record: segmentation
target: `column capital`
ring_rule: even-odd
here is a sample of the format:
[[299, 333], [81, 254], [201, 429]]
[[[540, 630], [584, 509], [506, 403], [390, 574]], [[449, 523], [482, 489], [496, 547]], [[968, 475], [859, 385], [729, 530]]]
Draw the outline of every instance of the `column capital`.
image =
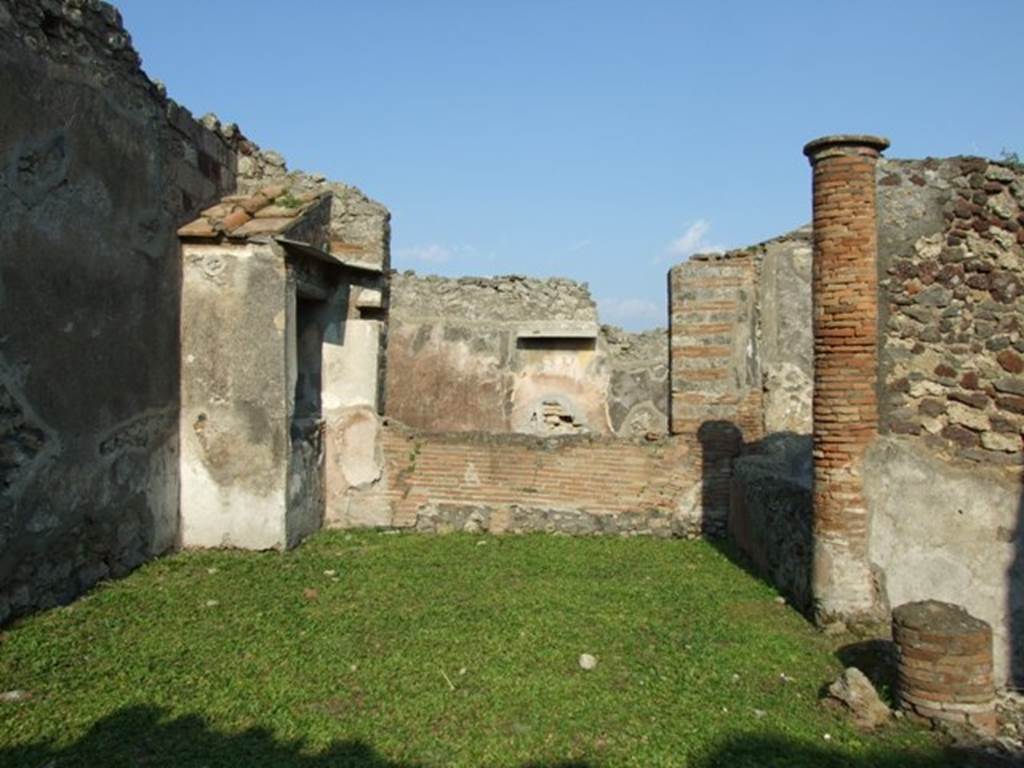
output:
[[872, 135], [860, 134], [840, 134], [820, 137], [809, 142], [804, 146], [803, 151], [812, 165], [822, 159], [844, 155], [862, 156], [874, 159], [879, 157], [880, 153], [891, 145], [887, 138]]

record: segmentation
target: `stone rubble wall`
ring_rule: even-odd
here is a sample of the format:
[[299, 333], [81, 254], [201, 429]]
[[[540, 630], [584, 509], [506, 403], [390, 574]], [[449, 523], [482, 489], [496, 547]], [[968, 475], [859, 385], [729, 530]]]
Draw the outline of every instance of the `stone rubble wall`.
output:
[[384, 428], [380, 444], [378, 479], [348, 518], [329, 521], [340, 527], [364, 526], [405, 528], [438, 533], [456, 531], [501, 533], [548, 532], [582, 535], [603, 534], [678, 536], [696, 535], [700, 530], [700, 510], [692, 504], [700, 478], [699, 467], [690, 462], [687, 444], [680, 439], [630, 440], [605, 436], [574, 436], [539, 438], [525, 435], [470, 433], [429, 434], [393, 424]]
[[759, 359], [763, 397], [764, 434], [787, 433], [810, 435], [813, 370], [813, 348], [811, 310], [811, 295], [812, 233], [810, 227], [804, 227], [754, 247], [759, 259], [756, 317], [756, 353]]
[[105, 3], [40, 0], [0, 0], [0, 195], [0, 453], [0, 619], [65, 602], [103, 578], [124, 573], [176, 543], [178, 521], [177, 420], [180, 268], [176, 228], [235, 186], [240, 136], [231, 140], [202, 126], [145, 76], [117, 10]]
[[811, 511], [813, 479], [811, 436], [782, 432], [768, 435], [761, 440], [744, 446], [742, 454], [734, 460], [731, 480], [728, 519], [728, 538], [747, 556], [755, 569], [780, 590], [790, 604], [810, 615], [813, 596], [810, 582], [813, 548]]
[[[120, 575], [179, 543], [179, 450], [178, 437], [181, 262], [177, 228], [224, 195], [280, 182], [301, 190], [332, 190], [331, 250], [386, 273], [389, 267], [389, 213], [355, 188], [313, 175], [289, 171], [279, 154], [261, 150], [237, 129], [209, 115], [197, 120], [146, 76], [116, 8], [99, 0], [0, 0], [0, 155], [0, 402], [0, 620], [67, 601], [102, 579]], [[355, 288], [344, 310], [352, 324], [374, 324], [371, 343], [382, 344], [388, 287], [383, 279]], [[359, 394], [375, 419], [378, 406], [373, 392]], [[353, 336], [338, 329], [339, 340]]]
[[[247, 142], [238, 158], [238, 187], [240, 193], [252, 193], [269, 184], [282, 184], [291, 190], [317, 192], [329, 191], [333, 194], [330, 225], [331, 239], [330, 250], [343, 258], [378, 268], [385, 274], [390, 268], [390, 213], [386, 207], [370, 198], [357, 188], [339, 181], [330, 180], [320, 174], [289, 170], [285, 160], [279, 153], [271, 150], [263, 150]], [[238, 129], [233, 125], [223, 126], [215, 115], [208, 115], [203, 120], [212, 130], [233, 135]]]
[[957, 603], [993, 626], [996, 684], [1024, 685], [1024, 541], [1021, 537], [1024, 383], [1024, 168], [975, 157], [883, 161], [878, 169], [880, 285], [881, 438], [870, 454], [866, 474], [872, 515], [869, 554], [884, 581], [891, 605], [928, 598]]
[[387, 361], [387, 415], [411, 427], [429, 431], [465, 431], [616, 434], [628, 436], [665, 433], [667, 340], [663, 330], [632, 334], [607, 326], [599, 330], [597, 309], [585, 285], [564, 279], [540, 279], [511, 276], [492, 278], [445, 278], [407, 273], [392, 274]]
[[[1024, 550], [1021, 543], [1021, 432], [1024, 416], [1018, 402], [1024, 389], [1021, 286], [1023, 265], [1022, 169], [978, 157], [917, 160], [881, 159], [877, 170], [879, 289], [880, 438], [867, 450], [864, 492], [870, 512], [868, 556], [876, 583], [891, 605], [932, 598], [960, 604], [993, 626], [995, 677], [998, 684], [1024, 684]], [[756, 567], [802, 609], [810, 610], [811, 482], [807, 441], [769, 427], [765, 439], [748, 443], [732, 465], [729, 534]], [[796, 320], [784, 301], [766, 302], [776, 305], [784, 323]], [[764, 350], [766, 321], [761, 319], [757, 350]], [[807, 364], [799, 359], [792, 363], [803, 372]], [[763, 266], [758, 288], [767, 286]], [[789, 335], [803, 346], [803, 334]]]
[[938, 453], [969, 462], [1017, 467], [1024, 461], [1021, 433], [1024, 423], [1024, 170], [979, 158], [954, 158], [946, 160], [886, 161], [879, 175], [879, 194], [883, 204], [880, 228], [886, 241], [881, 264], [885, 310], [882, 341], [884, 386], [883, 421], [889, 433], [915, 436]]
[[586, 285], [572, 280], [557, 278], [542, 279], [513, 275], [490, 278], [472, 277], [448, 278], [407, 272], [392, 274], [392, 295], [391, 318], [397, 321], [459, 321], [467, 323], [511, 323], [543, 320], [598, 322], [597, 309]]
[[604, 349], [610, 373], [608, 396], [608, 414], [614, 433], [627, 437], [640, 437], [648, 434], [667, 435], [669, 390], [668, 383], [668, 334], [666, 329], [660, 328], [634, 333], [613, 326], [602, 325], [597, 346]]

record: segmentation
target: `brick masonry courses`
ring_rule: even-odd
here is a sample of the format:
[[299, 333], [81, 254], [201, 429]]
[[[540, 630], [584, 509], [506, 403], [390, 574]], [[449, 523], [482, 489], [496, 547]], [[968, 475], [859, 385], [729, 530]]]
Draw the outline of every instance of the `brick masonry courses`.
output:
[[877, 368], [878, 300], [875, 168], [880, 151], [889, 145], [886, 140], [865, 136], [837, 136], [811, 141], [804, 150], [812, 165], [814, 253], [813, 276], [814, 390], [813, 415], [814, 485], [813, 497], [814, 549], [812, 580], [816, 618], [821, 622], [878, 618], [884, 598], [874, 581], [867, 553], [869, 512], [862, 485], [864, 455], [878, 433]]
[[[871, 371], [870, 316], [857, 306], [872, 293], [825, 285], [830, 334], [818, 333], [818, 353], [842, 362], [820, 366], [819, 383], [832, 423], [819, 418], [819, 482], [834, 503], [819, 503], [818, 538], [808, 543], [810, 483], [809, 460], [811, 341], [809, 232], [802, 231], [748, 249], [692, 259], [671, 274], [672, 374], [664, 333], [641, 339], [598, 328], [590, 297], [556, 281], [460, 281], [450, 296], [442, 283], [424, 283], [423, 306], [444, 309], [396, 344], [395, 350], [456, 350], [489, 380], [488, 356], [541, 372], [511, 386], [446, 388], [445, 360], [405, 372], [407, 406], [425, 391], [449, 393], [464, 435], [416, 436], [381, 428], [378, 376], [382, 378], [389, 298], [388, 280], [359, 285], [327, 350], [360, 354], [325, 362], [325, 439], [342, 447], [325, 472], [332, 524], [390, 524], [393, 516], [410, 527], [628, 532], [720, 533], [728, 510], [746, 509], [733, 534], [768, 555], [754, 560], [798, 596], [811, 594], [803, 576], [813, 551], [844, 611], [929, 598], [961, 603], [992, 626], [995, 679], [1024, 685], [1024, 560], [1020, 532], [1021, 433], [1024, 428], [1024, 174], [1019, 166], [977, 158], [878, 161], [878, 403], [850, 372]], [[0, 95], [0, 251], [0, 327], [0, 619], [67, 600], [104, 577], [119, 575], [177, 543], [177, 440], [180, 267], [174, 230], [224, 194], [281, 185], [301, 195], [331, 190], [328, 250], [388, 274], [389, 214], [355, 188], [296, 171], [211, 115], [196, 120], [145, 76], [116, 11], [106, 4], [0, 0], [0, 49], [5, 85]], [[518, 350], [513, 334], [472, 327], [478, 316], [485, 322], [580, 322], [594, 326], [594, 346], [545, 340]], [[504, 434], [482, 439], [471, 430], [509, 431], [540, 403], [539, 415], [568, 434], [552, 440]], [[856, 158], [825, 160], [852, 163], [828, 204], [864, 203], [867, 177]], [[422, 464], [424, 483], [400, 484], [420, 471], [402, 463], [410, 439], [451, 458], [451, 468]], [[501, 467], [518, 462], [556, 476], [558, 486], [524, 484]], [[569, 404], [580, 401], [596, 429], [584, 436]], [[489, 310], [465, 300], [462, 289], [498, 297]], [[501, 493], [491, 500], [471, 485], [475, 473]], [[625, 468], [618, 481], [592, 471], [618, 462]], [[561, 398], [546, 402], [553, 359]], [[665, 440], [669, 375], [674, 438]], [[654, 435], [654, 440], [613, 440], [612, 435]], [[849, 285], [870, 286], [870, 276], [859, 271]]]
[[670, 335], [670, 431], [687, 444], [701, 468], [701, 498], [704, 532], [715, 535], [723, 533], [726, 527], [733, 459], [739, 454], [744, 440], [756, 440], [762, 432], [761, 388], [753, 349], [756, 261], [753, 253], [741, 252], [717, 256], [696, 256], [669, 271]]
[[810, 432], [811, 335], [810, 330], [810, 229], [804, 228], [764, 243], [720, 254], [698, 254], [669, 272], [671, 431], [690, 443], [703, 468], [701, 491], [705, 531], [719, 534], [725, 527], [731, 500], [735, 459], [770, 431], [797, 435]]
[[900, 606], [893, 611], [892, 630], [897, 652], [897, 695], [901, 708], [913, 717], [936, 723], [951, 723], [972, 728], [986, 735], [996, 735], [997, 721], [994, 705], [992, 630], [989, 624], [972, 616], [959, 606], [936, 601], [921, 601]]
[[[930, 598], [959, 603], [992, 625], [996, 681], [1024, 684], [1024, 561], [1020, 533], [1021, 476], [1017, 446], [1023, 422], [1013, 389], [1023, 389], [1016, 359], [1023, 349], [1020, 327], [1024, 302], [1016, 295], [1024, 263], [1020, 238], [1023, 168], [977, 157], [915, 160], [879, 159], [875, 171], [878, 224], [878, 433], [863, 457], [861, 494], [869, 512], [866, 561], [872, 590], [896, 604]], [[813, 613], [811, 560], [818, 546], [810, 530], [813, 476], [809, 446], [796, 435], [776, 434], [782, 419], [769, 419], [766, 405], [766, 440], [744, 443], [743, 454], [733, 461], [729, 533], [767, 578], [784, 590], [794, 604]], [[767, 368], [765, 320], [761, 317], [754, 351], [762, 372]], [[756, 286], [760, 294], [770, 290], [770, 274], [764, 265]], [[840, 575], [854, 574], [863, 585], [864, 559], [856, 569], [837, 568]], [[758, 296], [758, 307], [795, 305]], [[802, 339], [789, 333], [785, 347], [801, 348]], [[771, 396], [769, 377], [763, 373], [766, 404]], [[799, 317], [788, 311], [779, 320], [792, 324]], [[789, 370], [801, 370], [801, 357], [794, 357]]]
[[364, 503], [387, 511], [377, 518], [378, 524], [429, 532], [467, 531], [474, 532], [511, 533], [536, 531], [586, 535], [599, 534], [686, 536], [700, 533], [699, 511], [695, 516], [687, 500], [700, 479], [700, 465], [692, 461], [687, 443], [679, 439], [629, 440], [606, 436], [572, 436], [541, 438], [524, 435], [468, 433], [429, 434], [391, 425], [382, 430], [382, 478]]

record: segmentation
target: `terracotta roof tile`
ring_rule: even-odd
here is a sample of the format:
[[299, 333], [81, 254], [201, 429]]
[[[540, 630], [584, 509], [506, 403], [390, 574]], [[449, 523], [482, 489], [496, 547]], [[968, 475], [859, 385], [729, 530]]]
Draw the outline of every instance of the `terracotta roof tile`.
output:
[[239, 208], [226, 215], [222, 221], [222, 225], [225, 231], [229, 232], [233, 232], [243, 225], [250, 221], [251, 217], [245, 210]]
[[280, 233], [289, 228], [327, 192], [298, 192], [294, 194], [282, 185], [271, 185], [260, 189], [255, 195], [228, 195], [216, 204], [204, 209], [198, 218], [180, 228], [177, 234], [183, 238], [216, 239], [223, 237], [242, 239], [256, 235], [267, 235]]
[[275, 234], [282, 231], [294, 222], [294, 218], [276, 217], [278, 218], [256, 218], [252, 219], [231, 233], [231, 237], [243, 238], [255, 235]]
[[203, 238], [216, 236], [217, 232], [209, 223], [205, 218], [199, 218], [179, 228], [177, 232], [180, 237], [201, 237]]
[[269, 201], [266, 197], [260, 194], [243, 197], [236, 202], [244, 210], [251, 215], [267, 205]]

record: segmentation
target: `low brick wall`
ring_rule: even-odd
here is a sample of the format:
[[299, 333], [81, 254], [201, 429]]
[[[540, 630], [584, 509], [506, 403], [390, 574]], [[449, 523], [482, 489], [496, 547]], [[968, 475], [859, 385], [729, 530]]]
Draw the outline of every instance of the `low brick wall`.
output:
[[379, 489], [390, 511], [392, 526], [439, 532], [458, 530], [501, 532], [543, 531], [576, 534], [616, 533], [620, 534], [689, 535], [700, 532], [699, 488], [701, 467], [692, 461], [692, 451], [683, 440], [671, 438], [651, 441], [588, 436], [572, 436], [541, 439], [522, 435], [469, 433], [423, 434], [390, 425], [382, 435], [383, 471]]

